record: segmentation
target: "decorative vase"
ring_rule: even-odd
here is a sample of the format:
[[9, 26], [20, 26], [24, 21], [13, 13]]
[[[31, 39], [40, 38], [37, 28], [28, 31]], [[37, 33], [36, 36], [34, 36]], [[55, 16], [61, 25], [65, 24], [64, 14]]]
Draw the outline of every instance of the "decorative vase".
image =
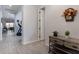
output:
[[69, 36], [65, 36], [65, 38], [69, 38]]
[[53, 34], [54, 37], [57, 37], [58, 36], [58, 32], [56, 31], [54, 31]]

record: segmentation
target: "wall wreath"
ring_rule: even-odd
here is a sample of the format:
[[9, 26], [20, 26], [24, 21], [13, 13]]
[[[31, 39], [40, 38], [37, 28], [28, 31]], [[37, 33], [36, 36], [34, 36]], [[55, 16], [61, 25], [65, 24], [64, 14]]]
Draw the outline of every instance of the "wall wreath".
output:
[[64, 16], [66, 21], [74, 21], [74, 17], [76, 16], [77, 10], [76, 10], [72, 8], [69, 8], [64, 11]]

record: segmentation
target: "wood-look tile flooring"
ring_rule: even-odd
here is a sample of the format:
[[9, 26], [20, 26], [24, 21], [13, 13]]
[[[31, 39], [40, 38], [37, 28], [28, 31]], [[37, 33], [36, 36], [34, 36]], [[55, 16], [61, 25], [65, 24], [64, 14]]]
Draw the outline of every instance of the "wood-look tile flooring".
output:
[[22, 37], [18, 36], [16, 36], [13, 32], [9, 31], [7, 33], [3, 34], [3, 39], [4, 40], [0, 41], [0, 54], [47, 54], [48, 52], [48, 47], [46, 46], [45, 45], [44, 41], [40, 41], [36, 42], [30, 44], [24, 45], [21, 43]]

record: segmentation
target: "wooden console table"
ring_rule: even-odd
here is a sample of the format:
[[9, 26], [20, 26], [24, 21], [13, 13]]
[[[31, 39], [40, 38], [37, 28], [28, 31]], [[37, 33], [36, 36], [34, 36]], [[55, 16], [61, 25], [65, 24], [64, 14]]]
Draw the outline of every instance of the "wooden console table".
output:
[[79, 54], [79, 39], [72, 38], [58, 37], [49, 36], [49, 53], [62, 54]]

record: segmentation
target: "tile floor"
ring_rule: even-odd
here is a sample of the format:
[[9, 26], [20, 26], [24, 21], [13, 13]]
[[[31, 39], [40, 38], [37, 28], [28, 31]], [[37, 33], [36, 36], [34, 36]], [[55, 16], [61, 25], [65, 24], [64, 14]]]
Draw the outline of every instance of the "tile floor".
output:
[[17, 37], [19, 36], [14, 35], [14, 33], [10, 31], [8, 31], [8, 33], [3, 34], [3, 39], [4, 40], [0, 41], [0, 54], [47, 54], [48, 52], [48, 48], [49, 47], [45, 46], [44, 41], [40, 41], [29, 44], [25, 45], [22, 45], [21, 41], [22, 37]]

